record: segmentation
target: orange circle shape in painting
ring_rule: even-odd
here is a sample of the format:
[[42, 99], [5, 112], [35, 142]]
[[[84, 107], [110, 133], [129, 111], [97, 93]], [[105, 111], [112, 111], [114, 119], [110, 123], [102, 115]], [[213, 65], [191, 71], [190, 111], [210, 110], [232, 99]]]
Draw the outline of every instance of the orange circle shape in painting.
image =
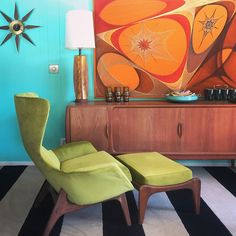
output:
[[130, 63], [127, 59], [120, 55], [113, 53], [107, 53], [103, 55], [102, 55], [99, 60], [97, 66], [97, 70], [101, 80], [104, 85], [104, 86], [113, 88], [116, 87], [122, 87], [127, 86], [131, 90], [133, 90], [137, 88], [139, 84], [139, 78], [138, 74], [134, 68], [130, 65]]
[[183, 27], [177, 20], [166, 17], [154, 19], [138, 23], [127, 28], [121, 32], [118, 43], [120, 48], [124, 54], [126, 56], [134, 62], [137, 66], [154, 75], [158, 76], [167, 76], [173, 74], [179, 68], [183, 61], [186, 54], [187, 48], [187, 42], [186, 35], [185, 31]]
[[212, 4], [214, 5], [208, 5], [199, 10], [199, 11], [196, 15], [193, 26], [193, 34], [192, 39], [193, 49], [196, 54], [200, 54], [207, 50], [215, 41], [218, 37], [222, 31], [224, 27], [227, 20], [227, 12], [226, 8], [220, 5]]
[[149, 17], [157, 14], [166, 8], [167, 4], [165, 2], [158, 0], [115, 0], [117, 1], [112, 1], [111, 3], [104, 7], [100, 14], [101, 19], [108, 23], [112, 25], [125, 25], [147, 17]]

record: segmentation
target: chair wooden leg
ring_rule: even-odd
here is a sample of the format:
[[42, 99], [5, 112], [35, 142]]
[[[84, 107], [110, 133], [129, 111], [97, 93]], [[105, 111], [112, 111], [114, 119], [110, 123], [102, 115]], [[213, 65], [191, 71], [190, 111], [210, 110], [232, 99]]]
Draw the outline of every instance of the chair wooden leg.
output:
[[43, 236], [49, 236], [50, 233], [53, 227], [57, 221], [61, 216], [65, 214], [65, 208], [67, 204], [67, 202], [66, 193], [64, 191], [60, 191], [60, 192], [58, 196], [57, 200], [53, 209], [46, 227], [44, 231]]
[[193, 178], [192, 181], [193, 182], [192, 185], [192, 190], [194, 202], [195, 212], [197, 214], [201, 213], [200, 212], [200, 197], [201, 183], [200, 179], [196, 178]]
[[151, 194], [149, 190], [150, 190], [150, 189], [144, 186], [141, 186], [139, 189], [139, 201], [138, 199], [139, 203], [138, 202], [139, 206], [139, 224], [143, 224], [145, 213], [147, 205], [148, 200]]
[[125, 217], [126, 222], [128, 226], [131, 226], [131, 222], [129, 210], [126, 197], [125, 193], [123, 194], [116, 199], [120, 202], [122, 210], [123, 210], [123, 213]]
[[49, 191], [48, 189], [49, 185], [47, 181], [45, 181], [42, 186], [40, 190], [39, 194], [38, 194], [33, 206], [35, 208], [39, 207], [40, 204], [48, 193]]
[[[67, 194], [61, 189], [56, 200], [55, 199], [55, 204], [53, 209], [46, 227], [44, 231], [43, 236], [49, 236], [51, 231], [53, 228], [58, 219], [63, 215], [67, 213], [79, 210], [86, 207], [91, 206], [89, 205], [79, 205], [71, 203], [67, 200]], [[113, 198], [114, 200], [118, 200], [120, 203], [127, 223], [130, 227], [131, 223], [130, 216], [126, 197], [125, 193], [119, 196], [120, 197]], [[51, 194], [55, 195], [55, 191], [53, 189], [49, 189]], [[113, 200], [112, 199], [108, 199], [111, 200]]]

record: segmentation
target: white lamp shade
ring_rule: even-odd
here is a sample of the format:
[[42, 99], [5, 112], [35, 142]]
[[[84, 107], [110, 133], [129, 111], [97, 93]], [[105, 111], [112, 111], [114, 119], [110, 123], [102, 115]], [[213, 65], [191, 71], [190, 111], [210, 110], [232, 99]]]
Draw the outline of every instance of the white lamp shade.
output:
[[74, 49], [91, 48], [95, 48], [94, 29], [93, 17], [93, 13], [91, 11], [87, 10], [72, 10], [67, 12], [66, 17], [66, 48], [74, 50]]

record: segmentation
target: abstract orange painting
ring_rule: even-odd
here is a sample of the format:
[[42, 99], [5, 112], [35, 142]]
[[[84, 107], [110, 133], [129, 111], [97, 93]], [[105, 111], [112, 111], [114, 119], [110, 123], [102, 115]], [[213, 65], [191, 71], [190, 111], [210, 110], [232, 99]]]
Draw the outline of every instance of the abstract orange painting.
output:
[[236, 28], [235, 9], [236, 0], [220, 1], [180, 0], [94, 0], [96, 45], [95, 62], [95, 79], [94, 83], [95, 97], [104, 97], [106, 87], [129, 87], [131, 92], [131, 97], [150, 98], [162, 97], [171, 90], [181, 90], [190, 89], [195, 92], [200, 93], [206, 87], [222, 84], [226, 84], [232, 87], [236, 87], [236, 72], [233, 71], [232, 63], [236, 63], [235, 44], [236, 37], [234, 28]]

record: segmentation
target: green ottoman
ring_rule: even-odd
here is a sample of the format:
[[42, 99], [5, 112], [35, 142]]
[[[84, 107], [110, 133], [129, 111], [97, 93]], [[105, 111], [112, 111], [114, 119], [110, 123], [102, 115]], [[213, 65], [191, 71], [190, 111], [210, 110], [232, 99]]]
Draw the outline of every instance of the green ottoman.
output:
[[193, 194], [195, 210], [196, 214], [199, 214], [200, 210], [200, 192], [201, 184], [199, 178], [192, 178], [192, 171], [188, 168], [176, 162], [171, 160], [157, 152], [145, 152], [143, 153], [138, 153], [126, 154], [117, 156], [117, 159], [122, 163], [128, 167], [131, 173], [133, 181], [132, 181], [134, 186], [139, 192], [139, 223], [142, 224], [143, 222], [148, 199], [153, 194], [159, 192], [163, 192], [181, 189], [190, 189]]

